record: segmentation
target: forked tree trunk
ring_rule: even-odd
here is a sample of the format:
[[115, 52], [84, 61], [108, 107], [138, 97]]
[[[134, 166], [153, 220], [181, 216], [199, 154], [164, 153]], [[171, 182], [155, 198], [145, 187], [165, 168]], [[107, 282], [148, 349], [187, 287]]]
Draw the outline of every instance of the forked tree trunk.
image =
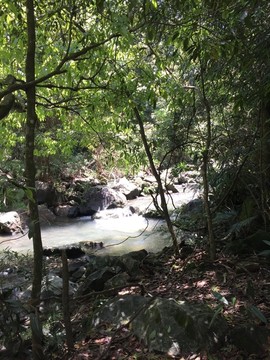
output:
[[[29, 207], [30, 225], [30, 235], [33, 240], [33, 251], [34, 255], [33, 274], [31, 301], [31, 314], [30, 318], [32, 334], [32, 343], [33, 359], [36, 360], [44, 359], [42, 344], [42, 327], [40, 321], [38, 308], [40, 301], [42, 274], [42, 262], [43, 258], [42, 253], [42, 244], [39, 217], [35, 186], [35, 178], [36, 174], [34, 157], [35, 141], [36, 115], [35, 107], [36, 99], [36, 92], [35, 85], [31, 85], [26, 89], [27, 103], [27, 115], [26, 124], [25, 147], [25, 176]], [[35, 31], [35, 17], [33, 0], [26, 0], [27, 26], [27, 36], [28, 42], [27, 46], [26, 69], [26, 82], [31, 84], [35, 79], [35, 44], [36, 40]]]

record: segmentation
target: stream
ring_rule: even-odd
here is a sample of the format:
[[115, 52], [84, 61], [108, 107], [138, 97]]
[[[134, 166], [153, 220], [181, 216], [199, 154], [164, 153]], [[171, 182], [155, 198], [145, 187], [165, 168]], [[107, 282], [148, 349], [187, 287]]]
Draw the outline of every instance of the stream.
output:
[[[153, 219], [148, 219], [134, 213], [132, 216], [123, 216], [118, 218], [98, 219], [93, 220], [89, 216], [73, 219], [65, 219], [61, 218], [51, 225], [43, 226], [41, 229], [43, 246], [49, 248], [54, 247], [65, 246], [82, 242], [104, 242], [104, 248], [97, 251], [98, 256], [107, 254], [114, 255], [118, 255], [136, 250], [145, 249], [151, 252], [157, 252], [161, 250], [166, 246], [171, 246], [171, 240], [163, 220]], [[22, 235], [0, 236], [0, 250], [9, 249], [21, 253], [32, 253], [32, 241], [28, 237], [28, 233]], [[167, 197], [167, 201], [169, 209], [184, 204], [198, 196], [198, 190], [188, 190], [177, 193]], [[128, 204], [141, 209], [154, 209], [151, 197], [143, 197], [130, 201]]]

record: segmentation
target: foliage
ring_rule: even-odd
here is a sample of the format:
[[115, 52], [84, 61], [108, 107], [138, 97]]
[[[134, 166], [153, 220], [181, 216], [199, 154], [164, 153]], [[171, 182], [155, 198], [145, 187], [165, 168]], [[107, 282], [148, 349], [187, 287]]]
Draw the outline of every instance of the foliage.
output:
[[[230, 307], [234, 308], [235, 307], [237, 302], [237, 298], [233, 297], [231, 301], [229, 301], [223, 296], [218, 291], [212, 290], [212, 293], [215, 298], [219, 303], [216, 307], [215, 309], [215, 313], [209, 326], [210, 328], [217, 315], [223, 312], [225, 310], [223, 309], [227, 309]], [[248, 305], [248, 304], [245, 306], [245, 310], [248, 316], [254, 317], [261, 322], [265, 324], [268, 322], [266, 318], [262, 312], [254, 305]]]

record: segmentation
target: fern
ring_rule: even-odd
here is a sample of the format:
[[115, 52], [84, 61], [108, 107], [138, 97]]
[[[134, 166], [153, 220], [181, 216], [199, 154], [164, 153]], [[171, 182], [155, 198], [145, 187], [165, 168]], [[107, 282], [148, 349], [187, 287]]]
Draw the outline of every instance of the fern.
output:
[[217, 224], [230, 222], [236, 218], [237, 214], [238, 213], [234, 210], [227, 210], [229, 211], [220, 212], [216, 213], [214, 218], [213, 220], [214, 224]]
[[243, 220], [239, 221], [232, 225], [229, 231], [230, 234], [233, 234], [238, 235], [243, 232], [248, 232], [248, 231], [250, 227], [257, 218], [257, 214], [256, 216], [249, 217]]

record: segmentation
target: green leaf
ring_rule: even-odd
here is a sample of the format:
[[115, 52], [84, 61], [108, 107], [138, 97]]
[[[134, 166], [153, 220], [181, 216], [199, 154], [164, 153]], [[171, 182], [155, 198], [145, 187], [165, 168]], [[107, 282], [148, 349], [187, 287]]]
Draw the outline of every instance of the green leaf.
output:
[[210, 323], [208, 328], [210, 329], [217, 316], [222, 312], [223, 308], [223, 307], [220, 303], [219, 307], [218, 305], [213, 316]]
[[266, 318], [263, 314], [256, 306], [252, 305], [247, 309], [252, 313], [252, 314], [256, 316], [259, 320], [266, 324], [267, 323], [267, 319]]
[[258, 255], [265, 256], [270, 256], [270, 250], [263, 250], [265, 251], [261, 251]]
[[158, 5], [157, 0], [151, 0], [151, 2], [154, 8], [157, 9], [158, 7]]
[[226, 298], [219, 293], [215, 291], [212, 290], [212, 293], [216, 299], [225, 305], [229, 305], [229, 304]]

